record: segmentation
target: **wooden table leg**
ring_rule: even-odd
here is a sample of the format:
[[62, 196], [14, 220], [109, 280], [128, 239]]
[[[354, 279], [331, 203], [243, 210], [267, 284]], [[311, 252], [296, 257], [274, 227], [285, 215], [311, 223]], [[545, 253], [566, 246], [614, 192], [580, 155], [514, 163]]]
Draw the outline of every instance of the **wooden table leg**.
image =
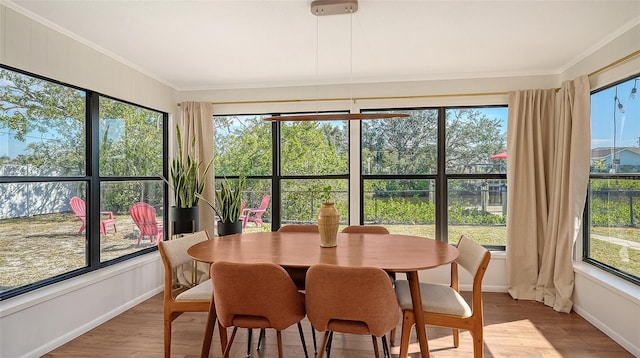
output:
[[422, 311], [422, 302], [420, 290], [418, 271], [407, 272], [408, 280], [412, 299], [416, 330], [421, 352], [421, 356], [424, 358], [429, 357], [429, 351], [424, 318]]

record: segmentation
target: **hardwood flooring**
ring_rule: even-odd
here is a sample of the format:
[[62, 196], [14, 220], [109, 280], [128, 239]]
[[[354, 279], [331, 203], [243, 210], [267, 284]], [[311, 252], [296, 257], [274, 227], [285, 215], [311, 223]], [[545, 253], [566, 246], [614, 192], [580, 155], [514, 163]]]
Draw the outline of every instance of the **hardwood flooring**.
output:
[[[633, 357], [627, 351], [574, 312], [570, 314], [558, 313], [538, 302], [513, 300], [505, 293], [486, 293], [484, 297], [484, 357], [602, 357], [612, 358]], [[159, 294], [85, 334], [48, 353], [43, 357], [163, 357], [163, 337], [162, 294]], [[206, 313], [185, 313], [173, 322], [172, 357], [199, 358]], [[467, 331], [461, 331], [460, 347], [454, 349], [450, 329], [428, 327], [428, 334], [431, 357], [473, 357], [470, 335]], [[373, 357], [373, 350], [370, 337], [363, 336], [335, 334], [330, 357], [339, 358]], [[283, 332], [284, 357], [304, 357], [297, 329], [295, 325]], [[258, 330], [254, 330], [252, 357], [277, 357], [275, 331], [267, 330], [266, 342], [260, 351], [255, 350]], [[239, 330], [233, 345], [232, 358], [245, 358], [247, 343], [247, 330]], [[313, 356], [313, 347], [309, 322], [305, 319], [302, 323], [309, 352]], [[209, 357], [221, 357], [217, 326]], [[414, 336], [410, 351], [416, 352], [418, 347]], [[323, 333], [317, 332], [318, 347], [322, 342]], [[400, 348], [392, 347], [392, 356], [396, 356]], [[400, 333], [398, 329], [396, 343], [399, 344]], [[409, 357], [419, 357], [419, 353], [412, 353]]]

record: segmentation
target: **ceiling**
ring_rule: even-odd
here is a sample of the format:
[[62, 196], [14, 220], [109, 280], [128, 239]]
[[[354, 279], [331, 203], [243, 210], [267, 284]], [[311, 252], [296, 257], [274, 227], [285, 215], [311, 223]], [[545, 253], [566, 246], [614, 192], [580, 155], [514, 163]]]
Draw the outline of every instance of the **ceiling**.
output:
[[203, 1], [169, 0], [158, 1], [6, 0], [8, 6], [62, 32], [179, 90], [248, 88], [302, 85], [451, 79], [550, 74], [558, 74], [640, 22], [640, 0], [620, 1], [482, 1], [359, 0], [359, 10], [352, 15], [314, 16], [310, 10], [311, 0], [215, 0]]

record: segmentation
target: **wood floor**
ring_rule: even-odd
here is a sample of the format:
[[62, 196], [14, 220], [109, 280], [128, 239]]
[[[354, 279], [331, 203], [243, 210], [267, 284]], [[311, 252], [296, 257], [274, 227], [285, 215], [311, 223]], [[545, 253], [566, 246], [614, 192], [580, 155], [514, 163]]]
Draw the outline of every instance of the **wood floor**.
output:
[[[631, 354], [575, 313], [568, 314], [558, 313], [538, 302], [512, 300], [506, 293], [486, 293], [484, 297], [485, 328], [484, 333], [484, 357], [632, 357]], [[163, 357], [162, 294], [159, 294], [100, 326], [49, 353], [43, 357]], [[199, 357], [206, 313], [185, 313], [173, 322], [172, 357]], [[459, 349], [453, 347], [450, 329], [428, 327], [428, 334], [431, 357], [473, 357], [469, 332], [462, 330]], [[346, 358], [373, 357], [373, 350], [370, 337], [350, 335], [335, 334], [331, 354], [335, 358]], [[297, 329], [295, 325], [283, 332], [285, 357], [304, 357]], [[258, 330], [254, 330], [252, 357], [277, 357], [275, 331], [267, 331], [266, 343], [259, 352], [255, 349]], [[247, 330], [239, 330], [233, 346], [232, 357], [239, 358], [245, 357], [247, 344]], [[314, 355], [309, 322], [305, 320], [303, 326], [310, 355]], [[217, 327], [209, 357], [221, 357]], [[418, 351], [416, 340], [412, 339], [411, 351]], [[316, 332], [319, 346], [324, 334]], [[398, 353], [398, 347], [392, 347], [392, 356]], [[410, 357], [419, 357], [419, 353], [411, 353]], [[399, 332], [395, 343], [399, 343]]]

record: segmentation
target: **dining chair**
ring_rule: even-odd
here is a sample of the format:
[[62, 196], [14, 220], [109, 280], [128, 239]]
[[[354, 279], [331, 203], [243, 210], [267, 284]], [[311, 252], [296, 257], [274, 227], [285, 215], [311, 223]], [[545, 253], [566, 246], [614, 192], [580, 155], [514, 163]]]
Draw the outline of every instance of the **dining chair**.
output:
[[[172, 322], [184, 312], [209, 312], [213, 303], [212, 298], [212, 281], [208, 279], [192, 287], [181, 285], [176, 278], [177, 268], [186, 264], [190, 264], [194, 261], [187, 253], [188, 248], [195, 244], [210, 239], [206, 231], [201, 231], [171, 240], [158, 242], [158, 249], [163, 262], [165, 274], [164, 285], [164, 354], [166, 358], [170, 357], [172, 326]], [[226, 331], [220, 327], [220, 337], [223, 350], [226, 342]], [[208, 355], [210, 346], [205, 349]], [[213, 312], [215, 317], [215, 308]]]
[[[216, 278], [213, 281], [213, 298], [218, 319], [223, 328], [233, 327], [232, 334], [227, 343], [223, 356], [228, 358], [238, 328], [258, 328], [263, 329], [272, 328], [276, 330], [277, 335], [278, 357], [282, 358], [283, 354], [281, 331], [297, 323], [305, 356], [308, 357], [306, 346], [300, 322], [305, 316], [305, 296], [296, 287], [287, 273], [281, 266], [270, 263], [245, 263], [217, 262], [211, 265], [211, 276]], [[212, 325], [213, 318], [211, 314], [208, 319], [207, 326]]]
[[385, 334], [398, 325], [400, 311], [391, 281], [386, 273], [381, 269], [370, 267], [347, 267], [323, 264], [317, 264], [310, 267], [307, 273], [306, 305], [308, 318], [316, 329], [325, 332], [323, 342], [319, 351], [318, 358], [322, 358], [329, 341], [330, 332], [338, 332], [354, 334], [369, 334], [372, 338], [375, 356], [379, 357], [377, 338], [381, 336], [385, 356], [389, 356], [388, 346], [386, 341]]
[[[305, 268], [297, 268], [285, 267], [285, 269], [292, 279], [298, 290], [305, 292], [305, 280], [307, 269]], [[289, 224], [279, 228], [277, 232], [302, 232], [319, 233], [319, 228], [317, 224]], [[311, 326], [314, 350], [314, 353], [317, 354], [317, 343], [316, 339], [315, 330], [313, 326]]]
[[353, 225], [351, 226], [347, 226], [340, 232], [345, 233], [361, 233], [382, 234], [389, 234], [389, 232], [384, 226], [372, 225]]
[[[420, 290], [424, 320], [427, 325], [447, 327], [453, 328], [453, 340], [455, 348], [459, 346], [459, 329], [469, 330], [473, 339], [474, 358], [483, 357], [483, 320], [482, 281], [490, 260], [491, 255], [489, 251], [479, 244], [463, 235], [460, 239], [457, 246], [460, 255], [451, 265], [451, 282], [450, 286], [426, 283], [420, 283]], [[408, 351], [411, 328], [416, 324], [408, 281], [404, 280], [398, 280], [395, 287], [397, 298], [403, 313], [400, 352], [400, 357], [405, 357]], [[458, 266], [462, 266], [473, 277], [471, 308], [459, 292]], [[394, 337], [392, 332], [392, 342]]]
[[[384, 226], [374, 225], [353, 225], [351, 226], [347, 226], [340, 232], [345, 233], [358, 233], [379, 234], [391, 234]], [[387, 273], [394, 283], [396, 279], [396, 272], [387, 272]]]

